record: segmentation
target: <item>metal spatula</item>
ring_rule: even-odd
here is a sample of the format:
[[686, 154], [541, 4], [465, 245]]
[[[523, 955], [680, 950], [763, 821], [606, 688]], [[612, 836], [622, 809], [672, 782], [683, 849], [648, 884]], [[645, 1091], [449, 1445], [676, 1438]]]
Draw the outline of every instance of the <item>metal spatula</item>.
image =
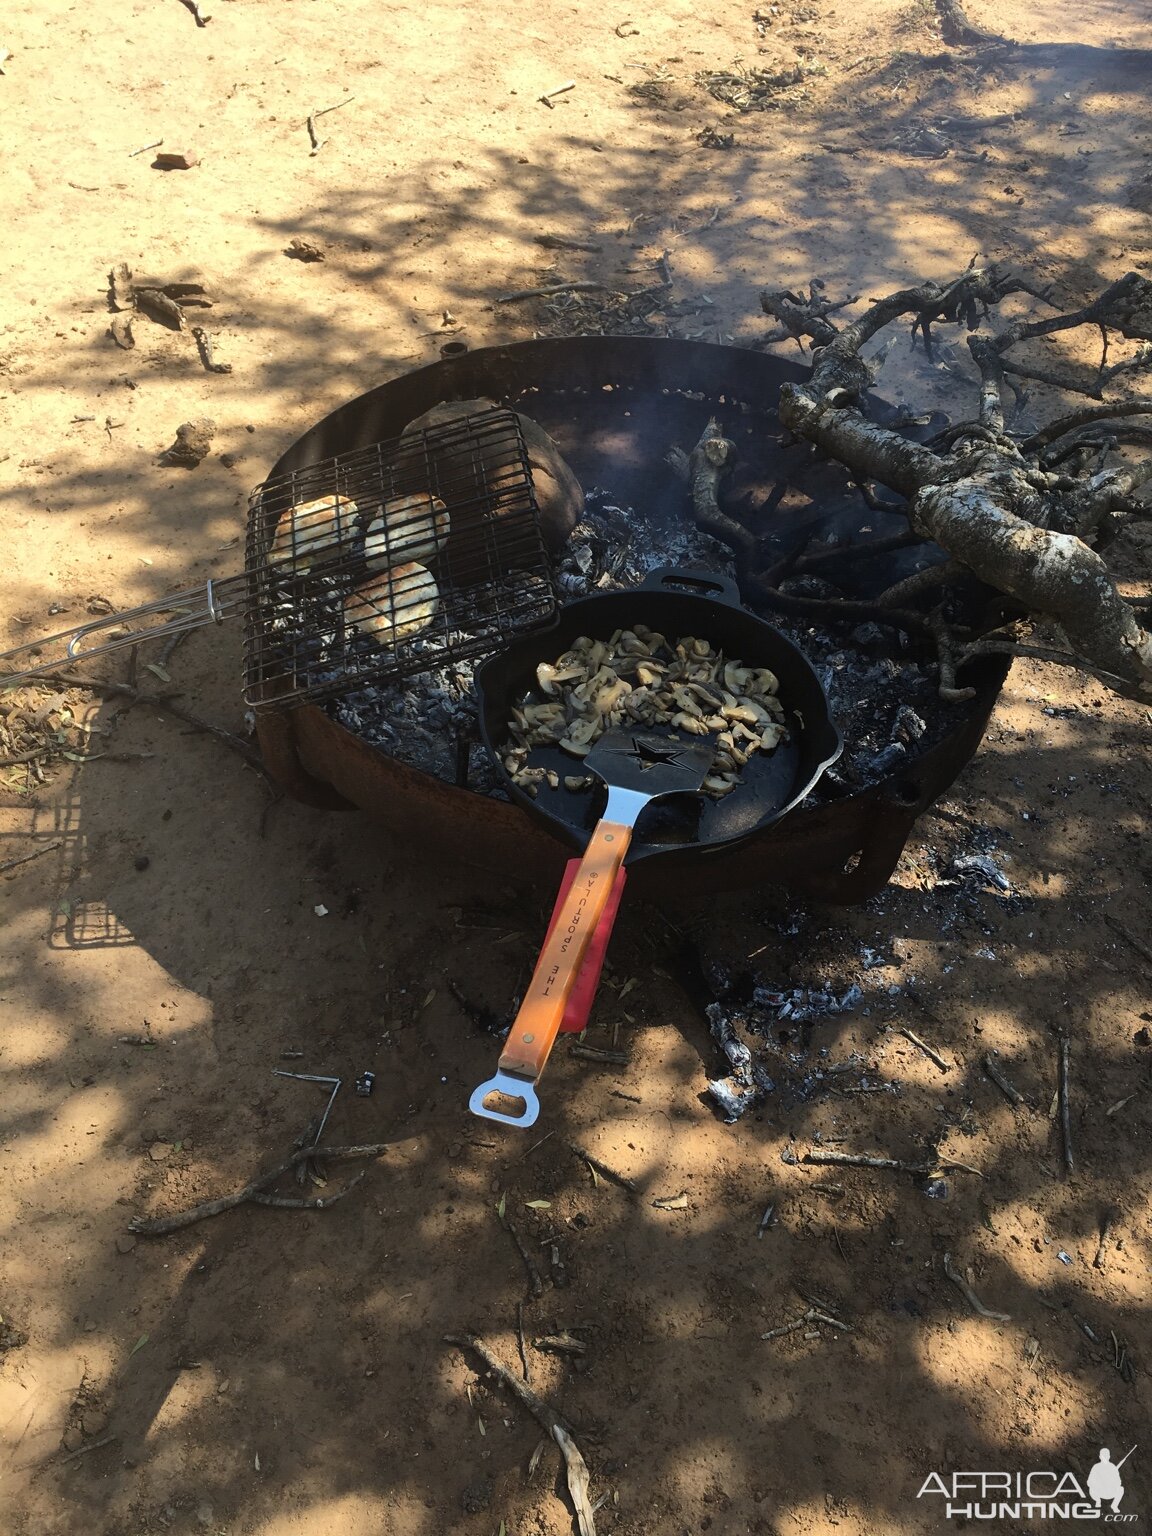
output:
[[[637, 819], [648, 804], [664, 795], [698, 791], [712, 764], [715, 744], [707, 740], [691, 740], [646, 732], [616, 730], [604, 735], [584, 760], [584, 767], [604, 780], [609, 789], [607, 806], [592, 834], [561, 913], [541, 953], [493, 1078], [478, 1086], [468, 1105], [476, 1115], [527, 1128], [536, 1121], [540, 1108], [534, 1086], [546, 1065], [582, 964], [626, 854]], [[519, 1114], [486, 1105], [487, 1097], [497, 1094], [524, 1103]]]

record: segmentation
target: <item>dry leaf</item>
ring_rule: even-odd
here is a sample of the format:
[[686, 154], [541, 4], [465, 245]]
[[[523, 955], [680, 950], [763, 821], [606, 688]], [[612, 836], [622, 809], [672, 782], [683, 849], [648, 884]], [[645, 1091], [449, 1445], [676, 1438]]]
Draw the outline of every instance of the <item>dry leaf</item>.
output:
[[546, 1210], [551, 1208], [551, 1202], [546, 1200], [538, 1199], [525, 1202], [527, 1208], [542, 1210]]
[[129, 1359], [133, 1356], [149, 1342], [149, 1335], [145, 1334], [140, 1337], [135, 1344], [130, 1352]]
[[663, 1210], [680, 1210], [689, 1208], [689, 1202], [687, 1192], [682, 1190], [677, 1196], [653, 1199], [652, 1204], [655, 1208]]
[[482, 1416], [478, 1416], [477, 1422], [481, 1436], [486, 1436], [487, 1433], [485, 1423]]
[[506, 1209], [506, 1193], [502, 1193], [496, 1209], [498, 1215], [501, 1220], [504, 1218]]

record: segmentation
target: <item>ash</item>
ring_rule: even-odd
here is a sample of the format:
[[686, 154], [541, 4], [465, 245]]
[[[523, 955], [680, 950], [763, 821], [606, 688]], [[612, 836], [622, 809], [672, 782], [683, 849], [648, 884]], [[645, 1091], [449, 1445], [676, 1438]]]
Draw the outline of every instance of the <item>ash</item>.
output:
[[573, 598], [637, 587], [650, 572], [662, 568], [688, 568], [734, 580], [733, 556], [726, 546], [688, 524], [671, 525], [632, 509], [616, 505], [605, 491], [593, 487], [586, 495], [584, 517], [573, 532], [555, 571], [557, 587], [565, 597]]
[[478, 792], [505, 797], [494, 767], [477, 741], [478, 713], [474, 684], [474, 664], [469, 661], [460, 661], [395, 683], [361, 689], [334, 701], [329, 710], [339, 723], [408, 766], [453, 784], [462, 784]]
[[832, 1062], [827, 1045], [814, 1048], [813, 1028], [840, 1015], [871, 1014], [876, 1004], [901, 990], [866, 974], [882, 961], [866, 949], [861, 955], [862, 977], [839, 989], [828, 984], [780, 988], [736, 975], [725, 965], [713, 962], [701, 967], [705, 988], [715, 998], [703, 1008], [710, 1030], [727, 1069], [727, 1075], [707, 1080], [706, 1092], [724, 1120], [730, 1124], [774, 1094], [789, 1106], [811, 1101], [830, 1092], [896, 1094], [899, 1084], [878, 1074], [874, 1065], [857, 1052]]
[[[955, 723], [957, 708], [938, 699], [936, 668], [905, 652], [902, 637], [870, 624], [858, 626], [850, 636], [767, 612], [764, 616], [807, 655], [828, 694], [832, 717], [846, 745], [840, 759], [823, 776], [806, 803], [820, 803], [848, 795], [890, 777], [941, 738]], [[482, 794], [507, 799], [500, 776], [480, 743], [473, 662], [458, 659], [395, 682], [347, 691], [326, 707], [339, 723], [411, 768]], [[564, 600], [634, 588], [651, 572], [668, 566], [735, 579], [734, 566], [729, 548], [685, 522], [653, 517], [616, 503], [606, 491], [594, 487], [586, 493], [585, 513], [553, 567], [552, 579]], [[468, 615], [457, 613], [452, 618], [465, 639]]]

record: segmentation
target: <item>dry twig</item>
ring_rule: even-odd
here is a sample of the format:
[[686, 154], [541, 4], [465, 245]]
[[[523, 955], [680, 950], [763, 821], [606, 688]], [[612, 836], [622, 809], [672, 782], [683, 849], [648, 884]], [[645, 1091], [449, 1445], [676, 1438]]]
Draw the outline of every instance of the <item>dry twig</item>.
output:
[[928, 1174], [941, 1164], [937, 1162], [915, 1164], [902, 1160], [867, 1154], [851, 1154], [832, 1151], [816, 1150], [805, 1153], [801, 1161], [807, 1164], [846, 1166], [905, 1172], [917, 1175]]
[[224, 728], [212, 724], [173, 702], [174, 694], [154, 695], [140, 691], [126, 684], [90, 679], [84, 679], [53, 673], [42, 673], [42, 679], [70, 687], [128, 699], [132, 705], [141, 704], [154, 707], [184, 722], [196, 730], [210, 734], [241, 756], [253, 767], [263, 772], [263, 762], [258, 751]]
[[[317, 1210], [325, 1209], [341, 1200], [365, 1177], [365, 1170], [361, 1170], [341, 1189], [330, 1195], [312, 1198], [272, 1195], [261, 1193], [253, 1194], [248, 1198], [251, 1203], [282, 1209]], [[321, 1161], [323, 1157], [323, 1149], [314, 1161]]]
[[21, 857], [10, 860], [0, 865], [0, 875], [35, 860], [44, 855], [59, 848], [64, 844], [62, 838], [57, 840]]
[[117, 1441], [120, 1437], [115, 1434], [109, 1434], [97, 1440], [92, 1441], [77, 1448], [58, 1459], [54, 1464], [59, 1466], [75, 1460]]
[[322, 109], [317, 109], [307, 117], [306, 124], [311, 144], [310, 155], [315, 156], [327, 141], [319, 139], [315, 126], [316, 119], [349, 104], [356, 97], [352, 96], [343, 101]]
[[511, 1218], [506, 1215], [501, 1219], [512, 1238], [525, 1266], [529, 1282], [531, 1295], [535, 1300], [542, 1296], [544, 1288], [542, 1278], [531, 1254], [520, 1232]]
[[568, 1487], [575, 1508], [580, 1536], [596, 1536], [594, 1517], [588, 1495], [589, 1481], [588, 1468], [567, 1426], [557, 1413], [500, 1362], [480, 1339], [470, 1336], [445, 1335], [445, 1342], [463, 1350], [470, 1350], [482, 1360], [487, 1368], [506, 1386], [559, 1446], [565, 1461]]
[[574, 1043], [569, 1049], [569, 1054], [583, 1059], [604, 1064], [629, 1065], [630, 1059], [627, 1053]]
[[592, 281], [575, 281], [526, 290], [521, 290], [497, 297], [494, 302], [498, 304], [505, 304], [538, 297], [543, 297], [568, 292], [612, 291], [605, 284]]
[[518, 1300], [516, 1304], [518, 1350], [525, 1382], [530, 1384], [531, 1380], [530, 1368], [525, 1339], [523, 1323], [523, 1302]]
[[761, 1334], [761, 1340], [770, 1340], [787, 1335], [812, 1322], [824, 1324], [845, 1332], [852, 1331], [852, 1326], [834, 1317], [822, 1309], [811, 1305], [800, 1317], [786, 1324]]
[[945, 1275], [960, 1291], [974, 1312], [988, 1319], [1001, 1322], [1011, 1321], [1010, 1315], [991, 1310], [982, 1303], [961, 1271], [955, 1266], [950, 1253], [945, 1253], [943, 1260], [943, 1267]]
[[571, 239], [566, 237], [553, 234], [544, 233], [533, 236], [535, 242], [543, 247], [553, 249], [567, 249], [592, 253], [600, 253], [604, 247], [595, 243]]
[[[316, 1148], [313, 1144], [296, 1150], [273, 1169], [259, 1175], [240, 1190], [232, 1194], [201, 1203], [187, 1210], [156, 1218], [136, 1217], [127, 1224], [131, 1232], [151, 1236], [165, 1235], [253, 1200], [278, 1178], [301, 1162], [309, 1160], [321, 1161], [326, 1159], [346, 1161], [358, 1158], [374, 1158], [388, 1151], [388, 1143], [355, 1146]], [[292, 1202], [292, 1208], [321, 1208], [334, 1202], [338, 1195], [315, 1202]], [[271, 1198], [257, 1203], [274, 1203]], [[280, 1197], [275, 1197], [276, 1203], [280, 1203]]]
[[906, 1038], [930, 1060], [934, 1063], [942, 1073], [947, 1073], [952, 1070], [951, 1065], [946, 1061], [930, 1046], [907, 1027], [902, 1027], [897, 1031]]
[[[1152, 368], [1152, 280], [1130, 271], [1077, 311], [1016, 320], [994, 333], [969, 334], [969, 348], [981, 376], [979, 420], [952, 428], [942, 444], [918, 444], [866, 417], [859, 405], [873, 378], [861, 349], [886, 327], [908, 314], [932, 358], [934, 325], [962, 324], [975, 333], [987, 314], [1011, 294], [1026, 292], [1047, 302], [1047, 296], [1006, 263], [977, 268], [975, 262], [950, 284], [924, 283], [875, 301], [861, 317], [837, 330], [822, 299], [791, 295], [797, 332], [820, 336], [809, 381], [782, 387], [779, 416], [789, 429], [848, 466], [857, 480], [885, 485], [906, 499], [913, 531], [935, 541], [977, 581], [1003, 594], [1016, 609], [1060, 625], [1071, 652], [1097, 674], [1121, 679], [1130, 697], [1152, 698], [1152, 632], [1145, 627], [1140, 605], [1123, 598], [1102, 554], [1125, 519], [1146, 514], [1136, 492], [1152, 478], [1152, 459], [1105, 463], [1109, 443], [1133, 433], [1144, 442], [1150, 429], [1118, 423], [1095, 442], [1078, 445], [1076, 417], [1065, 417], [1051, 428], [1062, 447], [1046, 455], [1043, 429], [1024, 444], [1006, 433], [1004, 392], [1016, 389], [1008, 374], [1032, 377], [1097, 399], [1117, 366], [1130, 373]], [[1103, 363], [1089, 381], [1016, 361], [1012, 348], [1083, 325], [1140, 342], [1135, 356], [1109, 368]], [[946, 612], [927, 622], [939, 646], [942, 697], [955, 698], [962, 692], [947, 674], [972, 654], [961, 649]], [[1066, 451], [1077, 461], [1071, 468], [1054, 468]], [[1088, 419], [1105, 425], [1108, 416], [1096, 414]]]
[[1024, 1097], [1007, 1078], [1003, 1073], [996, 1060], [998, 1054], [997, 1050], [986, 1053], [983, 1060], [984, 1070], [990, 1079], [1013, 1105], [1018, 1106], [1024, 1105], [1025, 1101]]
[[567, 82], [559, 87], [540, 96], [538, 100], [550, 108], [553, 109], [553, 98], [563, 95], [575, 89], [576, 82], [573, 80]]
[[1104, 921], [1138, 953], [1148, 962], [1152, 964], [1152, 947], [1133, 933], [1120, 922], [1109, 914], [1103, 913]]
[[1070, 1175], [1075, 1171], [1070, 1119], [1070, 1081], [1069, 1042], [1066, 1035], [1061, 1035], [1059, 1050], [1059, 1076], [1058, 1083], [1059, 1105], [1063, 1158], [1066, 1173]]
[[589, 1167], [607, 1179], [615, 1183], [633, 1195], [638, 1194], [638, 1187], [635, 1182], [592, 1155], [575, 1143], [569, 1143], [570, 1149], [573, 1153], [587, 1163]]
[[218, 374], [230, 374], [232, 370], [232, 364], [215, 361], [213, 342], [205, 328], [195, 325], [192, 329], [192, 334], [197, 344], [202, 363], [206, 371]]

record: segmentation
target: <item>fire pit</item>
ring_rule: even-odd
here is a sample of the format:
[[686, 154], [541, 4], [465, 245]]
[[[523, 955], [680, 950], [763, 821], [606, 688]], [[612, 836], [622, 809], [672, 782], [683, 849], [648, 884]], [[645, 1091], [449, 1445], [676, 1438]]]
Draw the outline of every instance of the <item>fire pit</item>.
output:
[[[713, 413], [739, 451], [739, 467], [726, 495], [745, 522], [784, 551], [818, 531], [835, 530], [835, 538], [884, 535], [886, 513], [867, 509], [842, 466], [817, 458], [806, 444], [785, 442], [774, 407], [781, 384], [803, 379], [806, 370], [782, 360], [741, 349], [641, 338], [567, 338], [531, 342], [466, 354], [393, 380], [340, 408], [302, 437], [271, 471], [274, 478], [398, 435], [411, 419], [442, 401], [488, 397], [530, 416], [551, 435], [587, 490], [592, 529], [600, 530], [616, 516], [654, 540], [650, 563], [663, 564], [678, 551], [703, 564], [683, 485], [665, 459], [670, 449], [693, 446]], [[804, 897], [840, 903], [864, 900], [887, 882], [917, 816], [949, 786], [977, 748], [1009, 664], [997, 657], [965, 673], [976, 694], [922, 734], [918, 729], [872, 756], [870, 783], [833, 782], [825, 800], [810, 799], [763, 834], [690, 863], [692, 888], [701, 891], [766, 883], [783, 884]], [[257, 730], [268, 769], [289, 793], [308, 803], [329, 808], [361, 808], [402, 834], [508, 876], [555, 882], [569, 850], [528, 821], [519, 808], [492, 794], [479, 751], [453, 739], [455, 773], [412, 766], [338, 719], [358, 723], [356, 713], [309, 704], [292, 710], [261, 712]], [[861, 633], [853, 655], [813, 627], [793, 621], [784, 626], [829, 674], [848, 664], [881, 695], [904, 664], [893, 640]], [[665, 889], [680, 867], [680, 855], [668, 851], [650, 870], [639, 864], [632, 875], [636, 894]], [[862, 598], [881, 589], [893, 579], [893, 557], [863, 557], [853, 579]], [[578, 596], [590, 557], [560, 562], [559, 585]], [[713, 559], [723, 565], [724, 550], [713, 544]]]

